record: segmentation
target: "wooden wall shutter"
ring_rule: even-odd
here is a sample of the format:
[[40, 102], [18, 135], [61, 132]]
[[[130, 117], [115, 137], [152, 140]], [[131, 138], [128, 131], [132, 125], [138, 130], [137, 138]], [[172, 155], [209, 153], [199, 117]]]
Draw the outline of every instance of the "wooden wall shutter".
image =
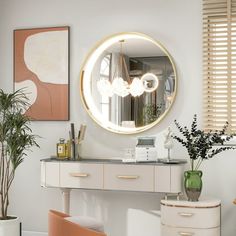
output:
[[229, 132], [236, 132], [236, 0], [203, 0], [203, 64], [204, 86], [203, 92], [204, 96], [204, 102], [203, 106], [204, 116], [204, 128], [206, 131], [223, 129], [222, 128], [227, 120], [229, 123]]

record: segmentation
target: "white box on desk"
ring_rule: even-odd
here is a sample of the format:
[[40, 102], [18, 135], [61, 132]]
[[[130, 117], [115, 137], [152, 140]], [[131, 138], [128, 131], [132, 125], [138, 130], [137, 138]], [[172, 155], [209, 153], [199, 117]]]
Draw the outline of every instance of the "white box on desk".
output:
[[135, 150], [135, 158], [137, 162], [140, 161], [156, 161], [157, 159], [157, 152], [156, 147], [136, 147]]

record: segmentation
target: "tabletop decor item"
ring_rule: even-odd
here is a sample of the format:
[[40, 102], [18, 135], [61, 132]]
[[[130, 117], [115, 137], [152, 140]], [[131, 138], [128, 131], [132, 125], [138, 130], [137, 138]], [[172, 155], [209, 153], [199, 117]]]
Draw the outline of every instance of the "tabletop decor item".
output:
[[184, 183], [185, 191], [187, 195], [189, 201], [198, 201], [202, 188], [202, 181], [201, 179], [202, 175], [202, 171], [199, 169], [203, 161], [213, 158], [216, 155], [222, 152], [228, 150], [235, 148], [231, 146], [223, 146], [226, 142], [232, 139], [233, 135], [228, 135], [227, 132], [228, 122], [223, 126], [222, 130], [205, 132], [205, 131], [198, 128], [197, 121], [197, 116], [195, 113], [190, 129], [186, 126], [182, 127], [176, 120], [174, 122], [177, 128], [182, 135], [182, 137], [175, 135], [171, 136], [184, 146], [187, 150], [190, 160], [191, 170], [185, 171], [184, 176]]
[[170, 127], [168, 127], [166, 131], [164, 133], [164, 139], [165, 137], [164, 144], [164, 148], [168, 150], [168, 153], [167, 160], [168, 162], [171, 158], [170, 154], [171, 150], [173, 147], [173, 139], [172, 135], [173, 133]]
[[33, 134], [30, 125], [30, 118], [22, 113], [28, 108], [28, 99], [25, 94], [22, 90], [18, 90], [12, 93], [6, 93], [0, 88], [0, 183], [0, 235], [15, 236], [19, 236], [20, 234], [19, 220], [18, 217], [8, 215], [9, 200], [9, 192], [10, 188], [15, 176], [15, 172], [17, 168], [23, 161], [26, 156], [28, 151], [34, 146], [40, 147], [39, 146], [36, 141], [37, 136]]

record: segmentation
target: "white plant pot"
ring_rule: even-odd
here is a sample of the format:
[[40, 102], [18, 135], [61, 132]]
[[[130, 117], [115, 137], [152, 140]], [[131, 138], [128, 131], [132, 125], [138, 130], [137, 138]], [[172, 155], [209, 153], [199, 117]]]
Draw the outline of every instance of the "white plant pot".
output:
[[0, 236], [20, 236], [20, 222], [18, 216], [17, 218], [8, 220], [0, 220]]

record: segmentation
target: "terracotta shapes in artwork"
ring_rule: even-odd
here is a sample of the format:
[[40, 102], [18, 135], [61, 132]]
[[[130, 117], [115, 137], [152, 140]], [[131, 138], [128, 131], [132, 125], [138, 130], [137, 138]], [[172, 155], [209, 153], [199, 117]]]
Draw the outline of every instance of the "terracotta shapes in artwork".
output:
[[58, 121], [69, 120], [69, 27], [54, 27], [52, 28], [46, 28], [24, 29], [14, 30], [14, 86], [15, 90], [23, 88], [28, 97], [30, 102], [30, 106], [26, 113], [29, 116], [34, 120], [41, 121]]

